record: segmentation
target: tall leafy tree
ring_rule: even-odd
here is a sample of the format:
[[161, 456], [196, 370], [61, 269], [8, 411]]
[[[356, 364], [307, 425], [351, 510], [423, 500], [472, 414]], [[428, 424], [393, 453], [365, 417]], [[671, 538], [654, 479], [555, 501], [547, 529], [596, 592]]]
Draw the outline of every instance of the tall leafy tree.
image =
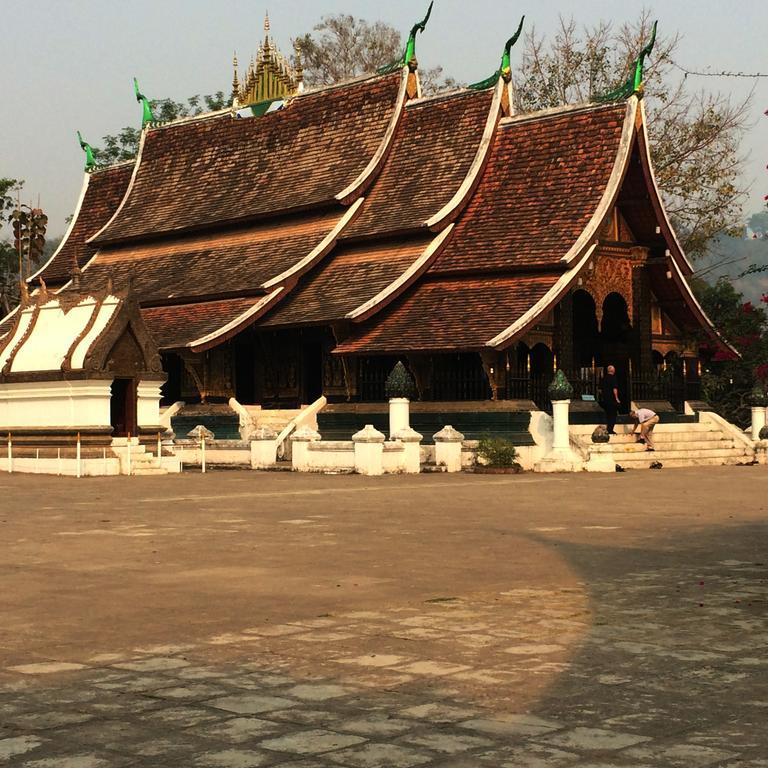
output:
[[[299, 45], [301, 51], [306, 84], [310, 86], [329, 85], [372, 72], [399, 59], [403, 52], [404, 44], [400, 31], [381, 21], [371, 22], [346, 14], [324, 15], [311, 31], [299, 36], [293, 43]], [[420, 68], [420, 76], [424, 93], [428, 95], [456, 87], [458, 83], [452, 78], [444, 76], [442, 67]]]
[[729, 420], [746, 425], [749, 420], [748, 396], [756, 385], [768, 390], [768, 292], [757, 302], [745, 301], [743, 296], [728, 279], [722, 278], [712, 285], [702, 281], [695, 285], [698, 296], [704, 309], [721, 332], [739, 352], [739, 356], [717, 351], [702, 378], [704, 398]]
[[[668, 210], [689, 254], [695, 258], [704, 254], [710, 242], [720, 234], [737, 234], [741, 229], [741, 208], [746, 196], [741, 178], [744, 160], [739, 150], [739, 143], [748, 121], [749, 99], [735, 103], [726, 95], [692, 91], [688, 80], [679, 76], [674, 61], [680, 37], [676, 34], [665, 37], [660, 34], [650, 59], [646, 61], [645, 94], [655, 171]], [[590, 101], [595, 97], [611, 91], [626, 80], [631, 64], [650, 37], [652, 23], [649, 12], [643, 11], [635, 21], [616, 27], [604, 21], [593, 27], [579, 28], [573, 19], [561, 19], [559, 29], [550, 39], [538, 36], [534, 30], [528, 33], [521, 65], [515, 75], [517, 98], [522, 112]]]
[[[0, 317], [5, 316], [18, 302], [19, 293], [18, 288], [19, 271], [18, 266], [18, 255], [11, 242], [7, 238], [0, 241]], [[13, 191], [24, 183], [15, 179], [0, 177], [0, 231], [8, 219], [8, 214], [15, 205]]]

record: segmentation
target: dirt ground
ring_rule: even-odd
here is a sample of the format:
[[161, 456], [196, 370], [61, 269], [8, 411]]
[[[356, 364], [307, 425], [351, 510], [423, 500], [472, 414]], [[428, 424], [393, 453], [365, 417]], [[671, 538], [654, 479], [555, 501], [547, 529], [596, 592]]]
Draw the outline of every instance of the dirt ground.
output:
[[388, 766], [717, 766], [768, 767], [768, 565], [768, 468], [756, 466], [630, 472], [614, 475], [431, 476], [374, 478], [240, 472], [151, 477], [75, 479], [0, 474], [0, 763], [41, 768], [100, 768], [104, 766]]

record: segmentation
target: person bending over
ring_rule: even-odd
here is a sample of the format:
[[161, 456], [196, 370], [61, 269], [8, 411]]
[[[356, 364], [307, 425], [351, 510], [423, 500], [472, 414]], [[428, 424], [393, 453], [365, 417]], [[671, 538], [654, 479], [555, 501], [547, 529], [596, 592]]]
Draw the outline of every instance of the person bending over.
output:
[[635, 423], [631, 434], [636, 435], [639, 426], [640, 432], [637, 438], [637, 442], [646, 444], [646, 450], [651, 451], [655, 451], [655, 446], [652, 437], [653, 428], [659, 421], [659, 416], [652, 410], [645, 408], [638, 408], [640, 409], [630, 411], [630, 417]]

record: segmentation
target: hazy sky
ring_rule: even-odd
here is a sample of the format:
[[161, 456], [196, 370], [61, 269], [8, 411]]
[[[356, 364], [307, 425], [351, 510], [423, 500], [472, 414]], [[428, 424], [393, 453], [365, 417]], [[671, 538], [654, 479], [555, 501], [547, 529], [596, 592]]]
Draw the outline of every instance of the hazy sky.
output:
[[[93, 145], [128, 124], [140, 124], [140, 108], [132, 96], [132, 76], [138, 76], [143, 91], [151, 98], [177, 98], [231, 89], [231, 57], [235, 48], [243, 62], [255, 51], [262, 36], [264, 11], [269, 9], [273, 36], [286, 53], [291, 38], [312, 28], [322, 14], [344, 12], [373, 21], [380, 19], [406, 32], [423, 12], [426, 0], [375, 2], [371, 0], [259, 0], [40, 0], [0, 0], [0, 35], [3, 64], [0, 77], [0, 177], [24, 178], [26, 199], [38, 198], [50, 216], [50, 234], [62, 234], [65, 218], [73, 211], [82, 181], [83, 156], [74, 136], [78, 128]], [[523, 4], [485, 0], [437, 0], [429, 26], [417, 46], [421, 66], [443, 65], [446, 73], [468, 83], [484, 78], [496, 68], [502, 43], [515, 28], [522, 12], [541, 34], [554, 30], [560, 13], [588, 25], [605, 18], [620, 23], [635, 16], [640, 5], [593, 0], [578, 3], [546, 0]], [[704, 0], [685, 2], [669, 1], [648, 6], [659, 19], [662, 33], [683, 32], [678, 62], [691, 70], [768, 71], [765, 36], [768, 25], [768, 5], [762, 0], [727, 3]], [[749, 156], [747, 179], [752, 187], [747, 212], [757, 211], [768, 188], [768, 118], [761, 116], [768, 106], [768, 79], [758, 80], [753, 103], [753, 124], [742, 148]], [[743, 97], [755, 81], [696, 78], [695, 85]]]

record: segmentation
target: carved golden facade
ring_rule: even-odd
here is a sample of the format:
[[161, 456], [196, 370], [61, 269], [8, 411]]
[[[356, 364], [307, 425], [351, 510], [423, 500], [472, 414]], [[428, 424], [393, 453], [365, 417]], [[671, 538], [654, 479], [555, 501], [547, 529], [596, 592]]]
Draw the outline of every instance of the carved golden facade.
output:
[[270, 100], [290, 97], [301, 91], [303, 80], [303, 72], [299, 50], [296, 46], [294, 63], [292, 62], [279, 51], [269, 34], [270, 28], [269, 17], [266, 16], [264, 26], [264, 40], [260, 45], [255, 58], [252, 58], [242, 78], [239, 76], [237, 56], [233, 60], [234, 71], [232, 97], [234, 106], [247, 106]]

